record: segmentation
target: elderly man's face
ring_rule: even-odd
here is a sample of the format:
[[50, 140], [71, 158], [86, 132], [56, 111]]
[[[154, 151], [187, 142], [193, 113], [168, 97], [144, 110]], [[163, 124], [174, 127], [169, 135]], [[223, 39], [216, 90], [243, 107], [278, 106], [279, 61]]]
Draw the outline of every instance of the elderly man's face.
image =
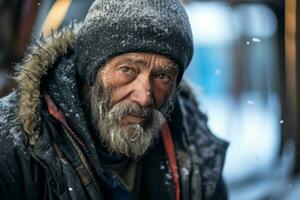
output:
[[[135, 103], [142, 107], [152, 107], [158, 109], [162, 106], [173, 91], [175, 86], [178, 71], [174, 62], [167, 58], [156, 54], [144, 53], [128, 53], [114, 58], [109, 62], [106, 65], [99, 75], [105, 87], [110, 87], [114, 89], [111, 92], [111, 102], [114, 104], [120, 102]], [[126, 116], [121, 122], [125, 124], [132, 123], [141, 123], [145, 120], [139, 117], [131, 116]]]
[[[95, 85], [99, 87], [92, 89], [92, 105], [98, 105], [93, 107], [94, 117], [94, 121], [97, 121], [100, 134], [100, 138], [111, 151], [135, 157], [143, 154], [150, 145], [157, 134], [163, 121], [163, 115], [162, 111], [170, 102], [170, 98], [174, 92], [178, 71], [176, 64], [171, 60], [163, 56], [151, 53], [128, 53], [113, 58], [104, 66], [102, 70], [98, 72], [97, 79]], [[93, 92], [98, 94], [95, 101]]]

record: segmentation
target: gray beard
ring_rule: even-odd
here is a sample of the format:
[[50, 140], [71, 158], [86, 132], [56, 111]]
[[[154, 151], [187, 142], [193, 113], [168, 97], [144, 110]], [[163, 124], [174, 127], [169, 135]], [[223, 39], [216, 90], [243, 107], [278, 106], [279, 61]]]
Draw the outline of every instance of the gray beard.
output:
[[[167, 101], [163, 107], [159, 110], [152, 108], [144, 108], [135, 103], [126, 103], [120, 102], [110, 106], [109, 92], [112, 88], [104, 88], [100, 82], [96, 80], [94, 84], [91, 88], [90, 98], [92, 119], [94, 127], [101, 133], [98, 136], [104, 147], [111, 153], [115, 153], [124, 155], [128, 157], [132, 157], [137, 158], [143, 155], [159, 135], [161, 126], [165, 121], [164, 115], [168, 114], [173, 109], [173, 94]], [[133, 124], [123, 125], [119, 122], [127, 115], [133, 115], [147, 118], [144, 124]]]

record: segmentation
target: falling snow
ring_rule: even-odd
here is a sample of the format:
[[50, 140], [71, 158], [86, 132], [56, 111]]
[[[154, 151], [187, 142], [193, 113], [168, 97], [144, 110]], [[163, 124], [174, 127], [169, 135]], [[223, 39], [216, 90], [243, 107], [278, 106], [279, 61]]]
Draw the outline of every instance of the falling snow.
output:
[[246, 102], [250, 105], [253, 105], [255, 103], [253, 101], [249, 100]]
[[165, 178], [169, 180], [171, 180], [172, 176], [170, 173], [166, 173]]
[[184, 176], [188, 176], [189, 174], [189, 172], [187, 168], [181, 168], [181, 170], [180, 170], [182, 175]]
[[215, 75], [219, 76], [223, 73], [222, 72], [220, 69], [216, 69], [214, 73], [215, 73]]
[[252, 41], [257, 43], [261, 42], [261, 40], [257, 38], [252, 38]]

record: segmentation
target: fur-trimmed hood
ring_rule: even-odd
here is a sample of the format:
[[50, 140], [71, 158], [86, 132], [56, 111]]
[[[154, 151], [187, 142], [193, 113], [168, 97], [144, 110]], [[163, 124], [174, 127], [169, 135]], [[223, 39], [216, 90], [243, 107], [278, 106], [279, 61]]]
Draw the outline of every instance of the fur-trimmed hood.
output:
[[73, 48], [74, 42], [80, 25], [76, 24], [73, 24], [59, 31], [54, 32], [49, 36], [46, 37], [42, 36], [30, 47], [23, 60], [16, 68], [16, 73], [14, 78], [17, 82], [18, 102], [17, 116], [19, 120], [22, 125], [23, 129], [28, 135], [30, 139], [30, 143], [34, 143], [36, 136], [35, 129], [39, 120], [40, 100], [41, 95], [40, 92], [41, 80], [43, 76], [47, 74], [59, 57], [67, 53], [68, 49]]

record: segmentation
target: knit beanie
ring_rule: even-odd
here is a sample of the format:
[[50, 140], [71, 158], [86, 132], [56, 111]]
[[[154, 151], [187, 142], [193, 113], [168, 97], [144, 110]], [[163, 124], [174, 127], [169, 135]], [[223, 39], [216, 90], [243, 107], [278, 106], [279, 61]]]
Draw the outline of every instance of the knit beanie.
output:
[[179, 73], [177, 83], [181, 80], [184, 71], [190, 63], [193, 53], [193, 40], [189, 20], [186, 12], [179, 0], [96, 0], [90, 8], [76, 39], [75, 46], [76, 62], [80, 79], [85, 83], [92, 85], [95, 79], [96, 73], [102, 65], [115, 56], [131, 52], [143, 52], [156, 53], [167, 57], [175, 61], [179, 68]]

